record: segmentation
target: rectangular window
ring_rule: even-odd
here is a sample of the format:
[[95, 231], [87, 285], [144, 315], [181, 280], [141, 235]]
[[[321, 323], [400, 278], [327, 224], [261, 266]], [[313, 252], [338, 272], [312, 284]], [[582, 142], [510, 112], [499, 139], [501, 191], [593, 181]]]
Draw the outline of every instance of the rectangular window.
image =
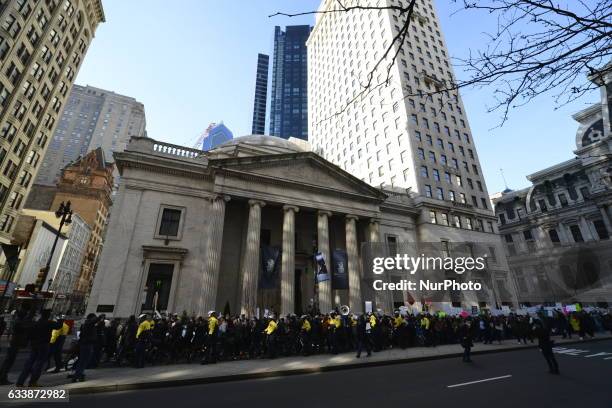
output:
[[604, 220], [596, 220], [592, 222], [594, 226], [600, 240], [605, 240], [609, 239], [609, 234], [603, 221]]
[[549, 237], [552, 243], [560, 243], [560, 239], [558, 233], [555, 229], [550, 229], [548, 232]]
[[434, 211], [430, 211], [430, 222], [433, 224], [437, 224], [436, 212]]
[[158, 235], [164, 237], [178, 237], [179, 233], [179, 229], [181, 218], [183, 211], [179, 209], [169, 208], [163, 208], [161, 220], [159, 226], [159, 230]]
[[578, 225], [571, 225], [570, 228], [573, 238], [575, 242], [584, 242], [584, 240], [580, 229]]
[[440, 200], [444, 200], [444, 192], [442, 188], [438, 188], [436, 189], [437, 197]]
[[425, 185], [425, 193], [426, 197], [431, 198], [432, 196], [432, 187], [429, 185]]

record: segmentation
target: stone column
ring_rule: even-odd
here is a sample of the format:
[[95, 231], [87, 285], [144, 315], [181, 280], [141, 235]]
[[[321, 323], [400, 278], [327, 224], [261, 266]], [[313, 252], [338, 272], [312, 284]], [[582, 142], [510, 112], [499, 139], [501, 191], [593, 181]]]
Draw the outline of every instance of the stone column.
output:
[[261, 208], [266, 205], [264, 202], [257, 200], [249, 200], [249, 212], [245, 251], [243, 256], [242, 267], [242, 290], [241, 313], [250, 317], [255, 315], [257, 299], [257, 282], [259, 269], [260, 251]]
[[282, 254], [281, 287], [281, 315], [284, 316], [295, 312], [294, 301], [295, 262], [295, 213], [299, 211], [298, 207], [286, 205], [283, 208], [284, 212], [283, 229]]
[[557, 226], [558, 233], [561, 243], [569, 243], [573, 242], [573, 238], [572, 240], [571, 235], [567, 230], [564, 224], [560, 222]]
[[584, 216], [580, 216], [582, 217], [579, 217], [579, 223], [578, 223], [582, 233], [584, 241], [591, 241], [596, 239], [593, 232], [590, 227], [593, 223], [588, 222]]
[[227, 196], [220, 195], [209, 199], [211, 200], [207, 241], [202, 280], [202, 284], [198, 301], [197, 311], [199, 315], [205, 316], [208, 311], [216, 309], [216, 299], [218, 288], [218, 282], [220, 265], [224, 223], [226, 202], [231, 198]]
[[349, 306], [352, 312], [359, 314], [363, 312], [363, 306], [361, 297], [360, 278], [361, 280], [357, 244], [356, 222], [357, 217], [353, 215], [347, 215], [345, 221], [346, 243], [346, 249], [348, 261], [349, 295]]
[[[379, 252], [383, 249], [380, 238], [380, 225], [378, 219], [372, 218], [370, 221], [368, 228], [368, 241], [372, 246], [373, 253]], [[389, 313], [393, 312], [393, 303], [391, 291], [375, 291], [375, 306], [374, 311], [380, 307], [385, 313]], [[387, 282], [389, 278], [389, 274], [383, 274], [380, 278]], [[380, 253], [380, 257], [386, 254]], [[375, 256], [379, 256], [377, 253]]]
[[332, 308], [332, 295], [331, 284], [332, 262], [330, 257], [329, 242], [329, 224], [328, 219], [332, 214], [328, 211], [318, 211], [317, 232], [318, 251], [322, 254], [325, 261], [328, 273], [329, 280], [318, 283], [318, 290], [319, 308], [322, 313], [328, 313]]
[[612, 224], [607, 212], [605, 208], [603, 207], [599, 207], [600, 212], [602, 216], [602, 219], [607, 230], [609, 235], [612, 236]]

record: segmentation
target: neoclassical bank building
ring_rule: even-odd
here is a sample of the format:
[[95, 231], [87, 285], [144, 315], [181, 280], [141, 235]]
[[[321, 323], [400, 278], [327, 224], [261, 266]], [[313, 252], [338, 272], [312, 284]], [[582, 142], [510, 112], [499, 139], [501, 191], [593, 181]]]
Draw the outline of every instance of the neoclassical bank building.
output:
[[[124, 152], [115, 153], [115, 161], [121, 175], [121, 182], [113, 207], [99, 266], [88, 303], [88, 311], [123, 317], [148, 311], [205, 315], [210, 310], [257, 315], [269, 309], [283, 314], [307, 312], [314, 305], [324, 313], [340, 305], [347, 305], [355, 312], [363, 312], [366, 302], [373, 302], [373, 308], [388, 312], [400, 305], [424, 301], [417, 296], [402, 292], [383, 295], [372, 290], [361, 262], [364, 243], [385, 243], [391, 246], [422, 241], [435, 242], [469, 241], [483, 243], [491, 253], [486, 271], [474, 278], [491, 284], [472, 299], [463, 298], [451, 299], [455, 306], [499, 306], [499, 295], [514, 291], [500, 238], [496, 232], [442, 225], [430, 219], [430, 210], [424, 210], [422, 198], [406, 190], [373, 187], [349, 174], [310, 150], [306, 142], [267, 136], [244, 136], [225, 143], [208, 152], [156, 141], [145, 137], [133, 137]], [[314, 253], [320, 253], [330, 269], [335, 252], [346, 258], [346, 281], [339, 289], [331, 279], [316, 283]], [[486, 222], [496, 219], [492, 213], [482, 215]], [[449, 217], [461, 216], [462, 207], [458, 207]]]

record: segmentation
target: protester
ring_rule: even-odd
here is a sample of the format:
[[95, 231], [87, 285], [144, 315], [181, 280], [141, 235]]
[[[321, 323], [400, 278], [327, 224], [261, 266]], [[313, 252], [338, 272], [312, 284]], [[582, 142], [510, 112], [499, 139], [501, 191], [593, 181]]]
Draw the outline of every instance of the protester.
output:
[[552, 350], [554, 343], [550, 338], [550, 330], [546, 327], [539, 320], [535, 322], [533, 329], [536, 336], [538, 340], [538, 345], [549, 367], [549, 372], [552, 374], [560, 374], [558, 364], [555, 358]]
[[63, 353], [64, 345], [66, 337], [69, 333], [70, 327], [64, 320], [65, 316], [60, 316], [58, 320], [62, 320], [62, 326], [58, 329], [53, 330], [51, 336], [49, 353], [48, 357], [47, 368], [51, 367], [49, 361], [53, 357], [55, 365], [53, 372], [56, 373], [60, 371], [63, 366]]
[[96, 326], [98, 319], [95, 314], [90, 313], [80, 328], [79, 333], [78, 344], [79, 350], [78, 355], [78, 359], [75, 365], [74, 373], [68, 376], [73, 382], [84, 381], [85, 379], [85, 370], [88, 366], [94, 353], [95, 347], [98, 340], [96, 330]]
[[8, 349], [0, 370], [0, 385], [9, 385], [13, 383], [8, 380], [8, 374], [14, 363], [20, 349], [27, 346], [29, 339], [29, 334], [32, 323], [33, 316], [25, 307], [16, 311], [12, 323], [11, 332]]
[[[360, 315], [341, 314], [337, 309], [325, 314], [311, 310], [310, 314], [279, 316], [270, 312], [262, 318], [245, 316], [219, 315], [212, 310], [207, 316], [171, 315], [157, 315], [155, 319], [151, 315], [131, 316], [126, 320], [110, 319], [89, 314], [77, 332], [78, 339], [73, 355], [78, 358], [74, 366], [73, 381], [83, 381], [98, 351], [101, 365], [132, 365], [139, 368], [150, 365], [200, 361], [204, 364], [243, 359], [272, 358], [279, 356], [308, 356], [314, 354], [335, 354], [353, 352], [358, 359], [365, 349], [369, 357], [374, 352], [388, 349], [455, 344], [463, 348], [463, 361], [470, 362], [472, 349], [477, 342], [502, 342], [512, 340], [527, 344], [535, 338], [552, 372], [559, 372], [553, 353], [551, 335], [569, 335], [574, 329], [586, 336], [595, 335], [595, 331], [612, 330], [612, 319], [608, 312], [590, 311], [545, 313], [543, 309], [535, 315], [519, 315], [511, 312], [508, 316], [492, 316], [486, 312], [480, 315], [453, 316], [443, 313], [411, 313], [396, 311], [390, 315], [378, 311]], [[40, 374], [36, 371], [40, 361], [55, 360], [54, 372], [62, 368], [61, 343], [65, 342], [68, 326], [64, 323], [50, 327], [54, 322], [48, 320], [48, 312], [37, 321], [35, 330], [25, 310], [20, 310], [14, 316], [9, 347], [0, 372], [0, 380], [8, 384], [7, 374], [19, 349], [31, 342], [31, 352], [28, 365], [24, 369], [26, 377], [20, 376], [19, 384], [23, 385], [29, 374], [31, 386], [36, 386]], [[40, 343], [43, 337], [45, 346]]]
[[24, 386], [25, 381], [29, 378], [29, 387], [37, 386], [44, 365], [47, 361], [52, 331], [56, 329], [61, 329], [63, 324], [63, 320], [55, 321], [50, 319], [51, 310], [46, 309], [41, 312], [39, 320], [33, 325], [29, 336], [30, 344], [30, 353], [22, 371], [17, 380], [16, 386], [20, 387]]

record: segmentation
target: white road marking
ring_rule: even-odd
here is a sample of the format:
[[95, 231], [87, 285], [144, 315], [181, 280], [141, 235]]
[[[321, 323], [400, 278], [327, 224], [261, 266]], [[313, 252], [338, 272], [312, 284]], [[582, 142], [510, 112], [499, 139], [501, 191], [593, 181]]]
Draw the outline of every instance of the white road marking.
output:
[[598, 353], [585, 356], [584, 357], [586, 358], [597, 357], [601, 356], [612, 355], [612, 353], [606, 352], [600, 352]]
[[490, 378], [479, 380], [463, 383], [451, 385], [447, 386], [447, 388], [451, 388], [469, 385], [479, 383], [497, 380], [504, 379], [512, 377], [512, 375], [504, 375], [506, 376], [502, 376]]

